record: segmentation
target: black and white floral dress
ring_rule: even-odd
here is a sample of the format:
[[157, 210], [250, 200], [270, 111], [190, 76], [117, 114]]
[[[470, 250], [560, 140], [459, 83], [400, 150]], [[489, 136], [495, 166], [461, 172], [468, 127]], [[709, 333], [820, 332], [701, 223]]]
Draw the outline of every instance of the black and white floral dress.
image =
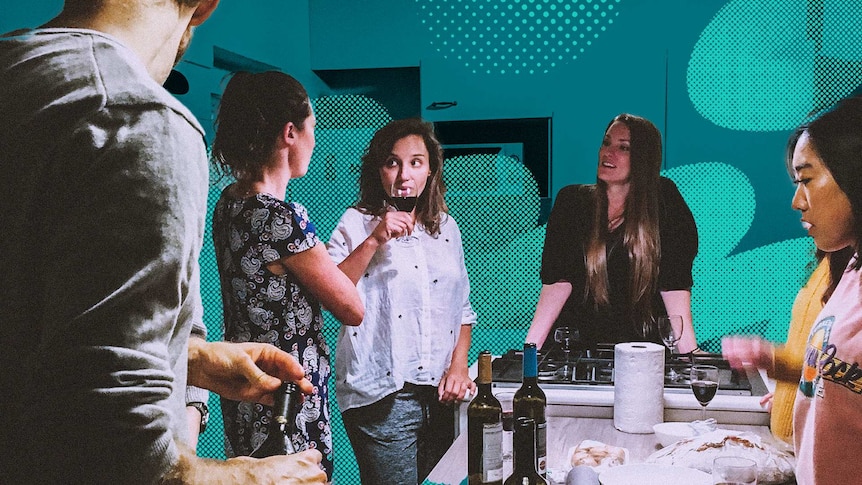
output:
[[[315, 389], [313, 396], [307, 396], [296, 422], [296, 433], [290, 438], [296, 449], [317, 448], [324, 456], [322, 464], [331, 480], [332, 474], [332, 439], [329, 415], [327, 382], [331, 374], [329, 349], [322, 333], [323, 323], [320, 304], [291, 273], [276, 275], [265, 268], [268, 263], [309, 249], [321, 243], [304, 207], [296, 203], [288, 203], [265, 194], [244, 198], [235, 198], [228, 194], [230, 187], [223, 191], [213, 213], [213, 238], [220, 277], [225, 322], [224, 339], [233, 342], [268, 342], [292, 354], [303, 366]], [[234, 401], [222, 398], [221, 405], [226, 437], [226, 453], [228, 457], [254, 454], [258, 457], [277, 454], [284, 445], [277, 439], [268, 440], [273, 408], [255, 403]]]

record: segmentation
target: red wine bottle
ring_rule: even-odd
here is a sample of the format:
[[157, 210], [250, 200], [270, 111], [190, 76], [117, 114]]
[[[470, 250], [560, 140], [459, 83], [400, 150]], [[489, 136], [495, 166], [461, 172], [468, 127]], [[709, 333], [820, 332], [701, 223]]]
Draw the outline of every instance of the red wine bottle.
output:
[[546, 477], [547, 437], [546, 407], [547, 403], [545, 394], [539, 386], [537, 376], [537, 348], [535, 343], [525, 343], [523, 354], [523, 374], [522, 385], [514, 395], [513, 404], [514, 419], [529, 418], [535, 421], [535, 439], [536, 469], [541, 476]]
[[502, 449], [503, 430], [502, 419], [502, 406], [491, 390], [492, 375], [491, 366], [491, 353], [483, 350], [479, 355], [478, 362], [478, 392], [476, 397], [472, 400], [467, 409], [468, 430], [468, 475], [469, 485], [502, 485], [503, 472]]
[[505, 485], [547, 485], [548, 481], [537, 472], [536, 465], [536, 430], [535, 421], [531, 418], [527, 418], [521, 417], [516, 419], [513, 443], [513, 462], [514, 460], [513, 473], [505, 480]]
[[270, 456], [292, 454], [296, 452], [292, 439], [295, 429], [296, 418], [302, 404], [301, 392], [296, 384], [289, 382], [283, 382], [279, 389], [275, 391], [274, 396], [275, 403], [272, 409], [272, 419], [270, 423], [267, 437], [249, 456], [257, 458], [262, 458]]

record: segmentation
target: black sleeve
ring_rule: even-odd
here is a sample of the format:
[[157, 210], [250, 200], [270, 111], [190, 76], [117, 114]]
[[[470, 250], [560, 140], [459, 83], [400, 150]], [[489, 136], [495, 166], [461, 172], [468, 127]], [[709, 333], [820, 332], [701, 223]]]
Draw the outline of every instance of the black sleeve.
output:
[[661, 180], [660, 207], [660, 221], [661, 255], [659, 279], [659, 289], [663, 291], [691, 289], [693, 284], [692, 271], [692, 265], [698, 249], [698, 239], [697, 228], [692, 213], [673, 181], [662, 176]]
[[588, 225], [584, 223], [589, 220], [588, 193], [585, 186], [572, 185], [562, 188], [557, 196], [546, 227], [546, 232], [543, 250], [540, 276], [542, 284], [551, 284], [561, 281], [579, 281], [579, 274], [584, 273], [584, 261], [583, 244], [584, 234]]

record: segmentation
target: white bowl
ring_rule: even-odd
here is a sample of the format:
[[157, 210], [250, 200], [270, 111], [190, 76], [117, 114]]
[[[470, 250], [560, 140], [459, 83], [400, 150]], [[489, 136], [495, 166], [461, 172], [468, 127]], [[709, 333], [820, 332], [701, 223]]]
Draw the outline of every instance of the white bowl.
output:
[[687, 422], [665, 422], [654, 425], [653, 428], [658, 442], [664, 447], [668, 446], [682, 439], [693, 437], [697, 434], [696, 430]]

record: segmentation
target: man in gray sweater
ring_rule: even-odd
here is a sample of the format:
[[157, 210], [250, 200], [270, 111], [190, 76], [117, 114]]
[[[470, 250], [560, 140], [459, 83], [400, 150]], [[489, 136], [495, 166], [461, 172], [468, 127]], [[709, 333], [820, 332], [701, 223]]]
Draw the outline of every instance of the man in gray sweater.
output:
[[186, 442], [185, 385], [196, 385], [236, 399], [272, 402], [271, 394], [284, 378], [296, 381], [308, 392], [312, 389], [297, 362], [271, 345], [210, 342], [189, 336], [192, 322], [201, 318], [198, 259], [205, 220], [208, 174], [203, 130], [190, 112], [161, 86], [190, 41], [191, 29], [208, 19], [219, 0], [66, 0], [62, 13], [39, 29], [15, 31], [0, 37], [0, 192], [6, 200], [0, 213], [0, 407], [0, 483], [323, 483], [318, 451], [258, 460], [243, 458], [224, 461], [198, 459]]

